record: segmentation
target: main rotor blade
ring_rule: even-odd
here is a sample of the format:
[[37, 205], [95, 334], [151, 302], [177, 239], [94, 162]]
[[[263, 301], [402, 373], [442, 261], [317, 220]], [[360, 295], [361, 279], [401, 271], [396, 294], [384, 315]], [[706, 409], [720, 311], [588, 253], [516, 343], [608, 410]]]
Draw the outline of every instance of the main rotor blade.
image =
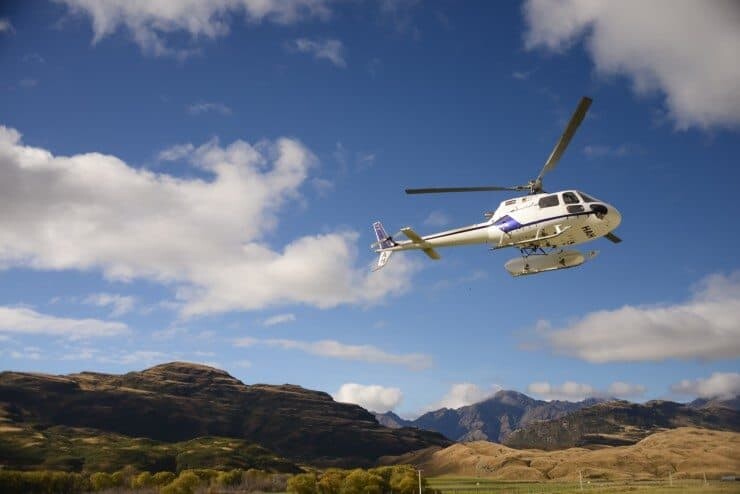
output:
[[605, 238], [616, 244], [622, 242], [622, 239], [610, 232], [605, 235]]
[[555, 167], [569, 144], [572, 138], [585, 116], [592, 102], [592, 98], [583, 97], [580, 101], [565, 130], [558, 141], [538, 176], [536, 182], [541, 183], [543, 176]]
[[418, 188], [412, 189], [408, 188], [404, 190], [408, 194], [419, 194], [440, 193], [463, 192], [472, 192], [495, 191], [514, 191], [525, 190], [525, 187], [510, 187], [488, 186], [482, 186], [478, 187], [450, 187], [428, 188]]

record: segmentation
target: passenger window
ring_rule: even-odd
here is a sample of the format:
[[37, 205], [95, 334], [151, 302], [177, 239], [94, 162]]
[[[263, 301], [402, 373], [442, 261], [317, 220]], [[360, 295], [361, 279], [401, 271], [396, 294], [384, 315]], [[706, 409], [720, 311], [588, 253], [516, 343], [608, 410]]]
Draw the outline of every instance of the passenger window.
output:
[[565, 204], [577, 204], [579, 201], [578, 197], [572, 192], [567, 192], [563, 193], [563, 200]]
[[546, 196], [541, 198], [539, 201], [539, 207], [542, 208], [556, 206], [559, 204], [559, 200], [557, 195], [549, 195], [551, 196]]

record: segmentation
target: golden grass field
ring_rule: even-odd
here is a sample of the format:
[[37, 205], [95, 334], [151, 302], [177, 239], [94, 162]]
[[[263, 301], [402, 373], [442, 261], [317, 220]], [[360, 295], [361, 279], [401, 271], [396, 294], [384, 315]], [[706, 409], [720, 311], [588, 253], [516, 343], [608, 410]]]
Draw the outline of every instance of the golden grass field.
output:
[[[687, 479], [715, 480], [730, 475], [740, 476], [740, 433], [726, 432], [686, 427], [655, 433], [633, 445], [595, 449], [573, 448], [558, 451], [516, 450], [499, 444], [482, 441], [456, 444], [443, 449], [431, 448], [397, 457], [383, 459], [383, 463], [409, 463], [421, 468], [427, 477], [452, 476], [483, 479], [489, 481], [541, 482], [545, 481], [576, 482], [581, 478], [586, 482], [666, 481], [670, 478], [675, 482]], [[730, 492], [740, 492], [740, 482], [724, 482], [736, 490]]]
[[686, 479], [682, 480], [638, 481], [592, 481], [584, 480], [582, 488], [580, 482], [520, 482], [493, 480], [479, 477], [466, 477], [445, 476], [428, 479], [429, 485], [445, 494], [547, 494], [566, 493], [587, 494], [591, 493], [608, 494], [638, 493], [651, 494], [687, 494], [734, 493], [740, 492], [740, 482], [725, 482], [714, 480], [703, 481]]

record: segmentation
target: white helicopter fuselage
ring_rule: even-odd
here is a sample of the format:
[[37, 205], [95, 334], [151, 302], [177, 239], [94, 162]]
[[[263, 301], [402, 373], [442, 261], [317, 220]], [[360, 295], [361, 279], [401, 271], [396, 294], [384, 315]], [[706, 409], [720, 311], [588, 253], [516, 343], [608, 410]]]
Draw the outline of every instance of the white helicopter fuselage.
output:
[[393, 240], [394, 245], [377, 249], [377, 252], [421, 249], [433, 257], [428, 251], [435, 248], [487, 243], [494, 248], [514, 247], [522, 249], [529, 248], [555, 248], [581, 244], [608, 234], [621, 223], [621, 214], [614, 206], [577, 191], [569, 190], [553, 193], [545, 193], [523, 196], [503, 201], [493, 213], [486, 213], [488, 220], [484, 222], [420, 237], [408, 227], [401, 230], [410, 240], [400, 241]]

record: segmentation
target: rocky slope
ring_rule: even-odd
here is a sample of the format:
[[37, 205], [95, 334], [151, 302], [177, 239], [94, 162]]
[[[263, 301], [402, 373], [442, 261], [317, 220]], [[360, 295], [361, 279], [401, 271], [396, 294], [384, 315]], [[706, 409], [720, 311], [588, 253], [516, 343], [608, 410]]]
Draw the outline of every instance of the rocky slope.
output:
[[548, 402], [534, 399], [519, 392], [502, 390], [490, 398], [478, 403], [456, 409], [445, 408], [427, 413], [412, 421], [408, 421], [401, 419], [390, 412], [376, 415], [379, 421], [391, 427], [409, 426], [438, 432], [453, 440], [460, 441], [469, 441], [486, 440], [496, 442], [503, 442], [517, 429], [537, 421], [563, 417], [569, 413], [597, 403], [602, 400], [591, 398], [580, 402], [552, 401]]
[[415, 429], [389, 429], [379, 424], [373, 415], [356, 405], [337, 403], [328, 394], [292, 385], [246, 385], [223, 371], [202, 365], [175, 362], [120, 376], [88, 372], [63, 376], [12, 372], [0, 372], [0, 414], [6, 425], [31, 424], [41, 429], [57, 425], [90, 428], [136, 437], [144, 437], [167, 442], [184, 441], [203, 436], [216, 436], [238, 438], [263, 446], [289, 459], [317, 464], [366, 465], [383, 455], [399, 454], [435, 445], [449, 445], [449, 441], [436, 433]]
[[688, 426], [740, 432], [740, 412], [725, 407], [695, 408], [688, 405], [667, 401], [651, 401], [644, 404], [637, 404], [624, 401], [611, 401], [578, 410], [563, 417], [544, 421], [531, 422], [508, 436], [504, 442], [508, 446], [519, 448], [533, 448], [551, 450], [582, 446], [589, 447], [593, 446], [633, 444], [658, 431]]

